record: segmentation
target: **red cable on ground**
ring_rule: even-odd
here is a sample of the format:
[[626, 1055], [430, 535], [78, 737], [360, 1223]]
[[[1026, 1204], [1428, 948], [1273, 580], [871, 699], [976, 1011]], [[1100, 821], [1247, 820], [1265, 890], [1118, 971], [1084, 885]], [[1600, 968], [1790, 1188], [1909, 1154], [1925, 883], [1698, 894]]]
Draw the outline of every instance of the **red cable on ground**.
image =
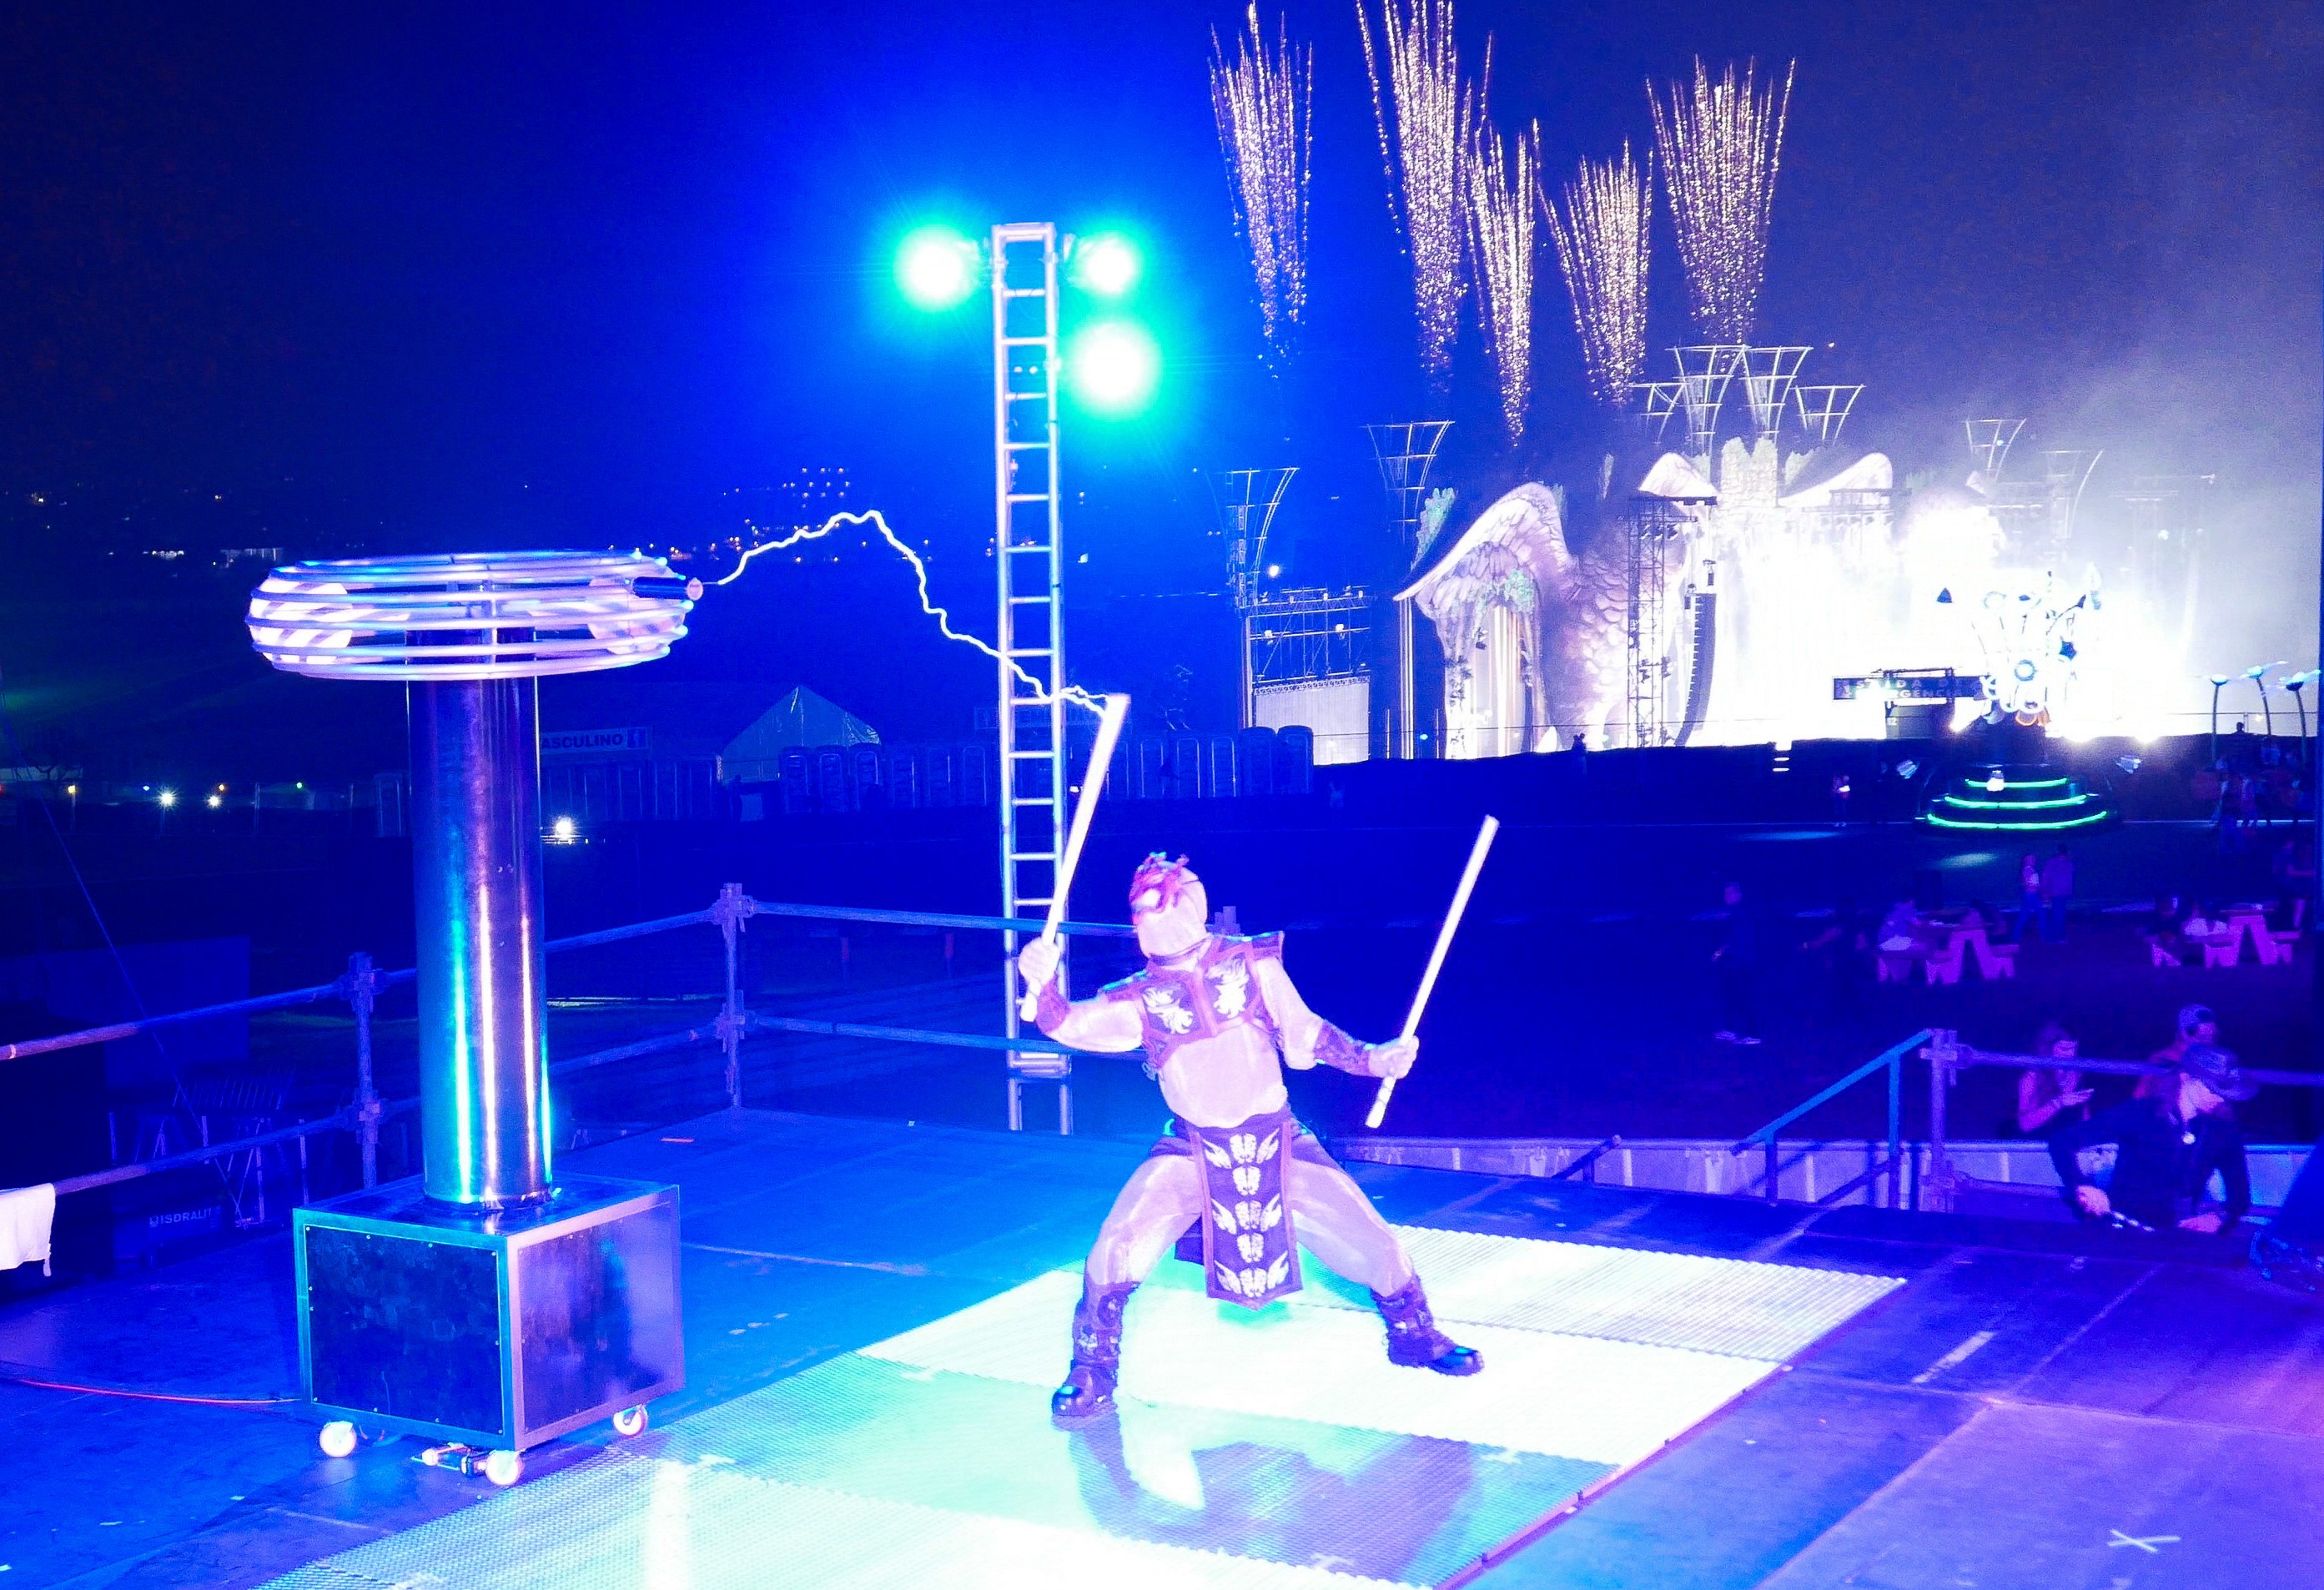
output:
[[131, 1399], [222, 1407], [247, 1407], [281, 1405], [302, 1400], [297, 1397], [219, 1398], [156, 1392], [56, 1382], [18, 1374], [0, 1373], [0, 1381], [40, 1388]]

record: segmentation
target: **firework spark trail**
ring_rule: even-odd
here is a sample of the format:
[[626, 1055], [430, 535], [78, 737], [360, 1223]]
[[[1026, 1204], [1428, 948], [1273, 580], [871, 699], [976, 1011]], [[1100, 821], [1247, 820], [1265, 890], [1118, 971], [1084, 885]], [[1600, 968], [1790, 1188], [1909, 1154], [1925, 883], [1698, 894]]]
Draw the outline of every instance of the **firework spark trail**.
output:
[[1715, 82], [1698, 57], [1691, 95], [1683, 95], [1684, 84], [1672, 83], [1667, 110], [1648, 84], [1649, 102], [1696, 329], [1715, 343], [1739, 344], [1748, 340], [1765, 273], [1774, 194], [1796, 62], [1788, 65], [1780, 87], [1771, 79], [1763, 88], [1756, 79], [1756, 60], [1746, 64], [1739, 76], [1731, 63]]
[[[953, 629], [947, 609], [933, 603], [929, 595], [927, 569], [922, 558], [893, 532], [877, 508], [857, 513], [840, 511], [818, 526], [802, 527], [778, 540], [748, 548], [733, 570], [709, 584], [724, 587], [739, 579], [753, 558], [762, 553], [785, 550], [808, 541], [821, 539], [844, 525], [872, 524], [888, 544], [908, 562], [915, 572], [918, 599], [923, 613], [934, 618], [944, 638], [963, 643], [1009, 667], [1019, 681], [1038, 693], [1042, 683], [1014, 661], [1002, 658], [999, 651], [978, 637]], [[1093, 712], [1102, 711], [1102, 701], [1075, 687], [1067, 686], [1061, 693], [1065, 699]]]
[[1288, 363], [1305, 319], [1308, 194], [1311, 148], [1312, 51], [1293, 48], [1282, 20], [1271, 54], [1262, 33], [1254, 0], [1232, 64], [1215, 29], [1212, 36], [1211, 82], [1213, 109], [1238, 227], [1247, 242], [1259, 293], [1262, 334], [1276, 368]]
[[1461, 149], [1464, 110], [1451, 0], [1384, 0], [1377, 42], [1365, 0], [1358, 0], [1357, 11], [1394, 218], [1404, 236], [1413, 269], [1420, 364], [1432, 389], [1441, 393], [1448, 387], [1463, 282]]
[[1486, 88], [1480, 87], [1470, 119], [1464, 160], [1471, 241], [1484, 341], [1499, 378], [1505, 432], [1512, 448], [1521, 439], [1531, 379], [1532, 309], [1535, 280], [1536, 196], [1539, 190], [1538, 124], [1504, 142], [1490, 127], [1485, 110]]
[[1600, 163], [1582, 162], [1575, 180], [1564, 185], [1563, 214], [1544, 192], [1542, 205], [1569, 295], [1592, 398], [1609, 410], [1621, 410], [1646, 368], [1648, 269], [1651, 256], [1652, 159], [1635, 162], [1626, 141], [1619, 159]]

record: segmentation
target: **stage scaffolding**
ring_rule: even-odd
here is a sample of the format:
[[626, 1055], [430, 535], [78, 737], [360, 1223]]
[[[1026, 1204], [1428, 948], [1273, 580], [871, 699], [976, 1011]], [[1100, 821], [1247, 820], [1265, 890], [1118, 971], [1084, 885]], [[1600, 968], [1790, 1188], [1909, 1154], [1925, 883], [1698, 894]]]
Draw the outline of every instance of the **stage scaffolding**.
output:
[[[1061, 590], [1063, 566], [1057, 407], [1058, 254], [1056, 227], [1048, 223], [999, 224], [991, 233], [998, 633], [999, 834], [1003, 918], [1040, 918], [1055, 895], [1065, 828], [1068, 781]], [[1010, 1127], [1022, 1129], [1020, 1078], [1036, 1076], [1059, 1082], [1060, 1132], [1071, 1131], [1068, 1055], [1012, 1049], [1010, 1052]], [[1013, 929], [1004, 934], [1004, 1031], [1010, 1040], [1021, 1035], [1014, 960], [1019, 940]]]
[[1258, 585], [1266, 574], [1265, 550], [1270, 526], [1297, 467], [1276, 468], [1215, 471], [1210, 478], [1224, 544], [1226, 577], [1238, 610], [1258, 599]]
[[1679, 372], [1680, 400], [1687, 414], [1689, 456], [1708, 462], [1715, 446], [1719, 418], [1726, 390], [1734, 377], [1743, 371], [1749, 348], [1738, 343], [1673, 347]]
[[[1367, 425], [1400, 551], [1407, 565], [1416, 557], [1418, 530], [1426, 499], [1428, 475], [1452, 421], [1425, 421]], [[1395, 695], [1386, 748], [1388, 756], [1410, 759], [1417, 754], [1413, 608], [1410, 601], [1398, 601], [1395, 633]]]
[[[1314, 587], [1286, 590], [1250, 602], [1241, 611], [1242, 725], [1282, 728], [1286, 722], [1305, 722], [1316, 736], [1319, 761], [1357, 760], [1340, 741], [1348, 732], [1342, 721], [1360, 726], [1368, 715], [1372, 593], [1360, 587], [1336, 590]], [[1299, 696], [1300, 716], [1268, 712], [1268, 701]], [[1351, 701], [1346, 713], [1333, 713], [1327, 698], [1343, 691]]]
[[1752, 347], [1741, 348], [1738, 363], [1757, 438], [1771, 440], [1778, 436], [1785, 408], [1799, 371], [1811, 348], [1806, 347]]
[[1669, 572], [1673, 544], [1686, 535], [1693, 519], [1688, 509], [1703, 507], [1715, 498], [1678, 498], [1642, 494], [1634, 495], [1625, 527], [1626, 578], [1626, 670], [1630, 743], [1634, 747], [1663, 746], [1677, 743], [1669, 717], [1672, 634], [1667, 623], [1672, 598]]
[[2008, 481], [1990, 479], [1987, 487], [1993, 511], [2006, 530], [2015, 555], [2038, 561], [2043, 568], [2061, 572], [2070, 551], [2080, 503], [2100, 452], [2051, 448], [2039, 455], [2043, 470], [2039, 476]]
[[1836, 444], [1854, 403], [1865, 389], [1860, 384], [1794, 385], [1791, 393], [1803, 431], [1819, 446]]
[[1974, 464], [1989, 485], [1998, 481], [2009, 450], [2025, 421], [2021, 418], [2012, 419], [1971, 419], [1964, 421], [1966, 439]]

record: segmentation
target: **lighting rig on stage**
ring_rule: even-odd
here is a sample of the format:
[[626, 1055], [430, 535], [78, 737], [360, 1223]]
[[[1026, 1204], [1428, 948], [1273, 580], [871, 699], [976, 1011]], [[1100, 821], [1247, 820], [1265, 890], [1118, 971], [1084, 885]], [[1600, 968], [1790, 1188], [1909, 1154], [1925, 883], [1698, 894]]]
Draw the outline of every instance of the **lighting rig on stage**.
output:
[[[1133, 291], [1143, 269], [1139, 248], [1118, 232], [1062, 237], [1054, 223], [996, 224], [984, 247], [945, 227], [928, 226], [907, 236], [897, 257], [898, 287], [915, 307], [936, 312], [954, 309], [986, 284], [991, 312], [999, 756], [999, 855], [1005, 919], [1040, 917], [1057, 893], [1065, 839], [1069, 788], [1066, 706], [1093, 706], [1069, 681], [1063, 621], [1064, 535], [1060, 467], [1060, 377], [1084, 409], [1101, 415], [1127, 416], [1145, 407], [1159, 380], [1159, 349], [1143, 325], [1119, 314], [1100, 314], [1061, 339], [1061, 281], [1096, 300], [1118, 300]], [[1022, 1083], [1028, 1078], [1057, 1083], [1060, 1132], [1071, 1132], [1070, 1060], [1061, 1055], [1009, 1052], [1010, 1128], [1022, 1129]], [[1004, 932], [1004, 1031], [1011, 1039], [1022, 1031], [1015, 961], [1019, 935]]]

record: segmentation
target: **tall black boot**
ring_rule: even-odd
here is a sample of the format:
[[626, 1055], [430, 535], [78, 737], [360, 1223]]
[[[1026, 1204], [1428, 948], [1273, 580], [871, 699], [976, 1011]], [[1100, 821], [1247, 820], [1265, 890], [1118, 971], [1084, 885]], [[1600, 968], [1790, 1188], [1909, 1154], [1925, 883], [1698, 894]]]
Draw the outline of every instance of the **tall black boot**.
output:
[[1138, 1282], [1100, 1286], [1085, 1278], [1084, 1292], [1074, 1317], [1072, 1361], [1066, 1378], [1051, 1398], [1053, 1419], [1070, 1424], [1100, 1418], [1112, 1411], [1118, 1379], [1124, 1308]]
[[1391, 1363], [1399, 1366], [1429, 1368], [1440, 1373], [1459, 1376], [1476, 1374], [1483, 1367], [1481, 1354], [1473, 1349], [1458, 1345], [1436, 1327], [1417, 1274], [1394, 1295], [1370, 1294], [1387, 1327], [1388, 1354]]

